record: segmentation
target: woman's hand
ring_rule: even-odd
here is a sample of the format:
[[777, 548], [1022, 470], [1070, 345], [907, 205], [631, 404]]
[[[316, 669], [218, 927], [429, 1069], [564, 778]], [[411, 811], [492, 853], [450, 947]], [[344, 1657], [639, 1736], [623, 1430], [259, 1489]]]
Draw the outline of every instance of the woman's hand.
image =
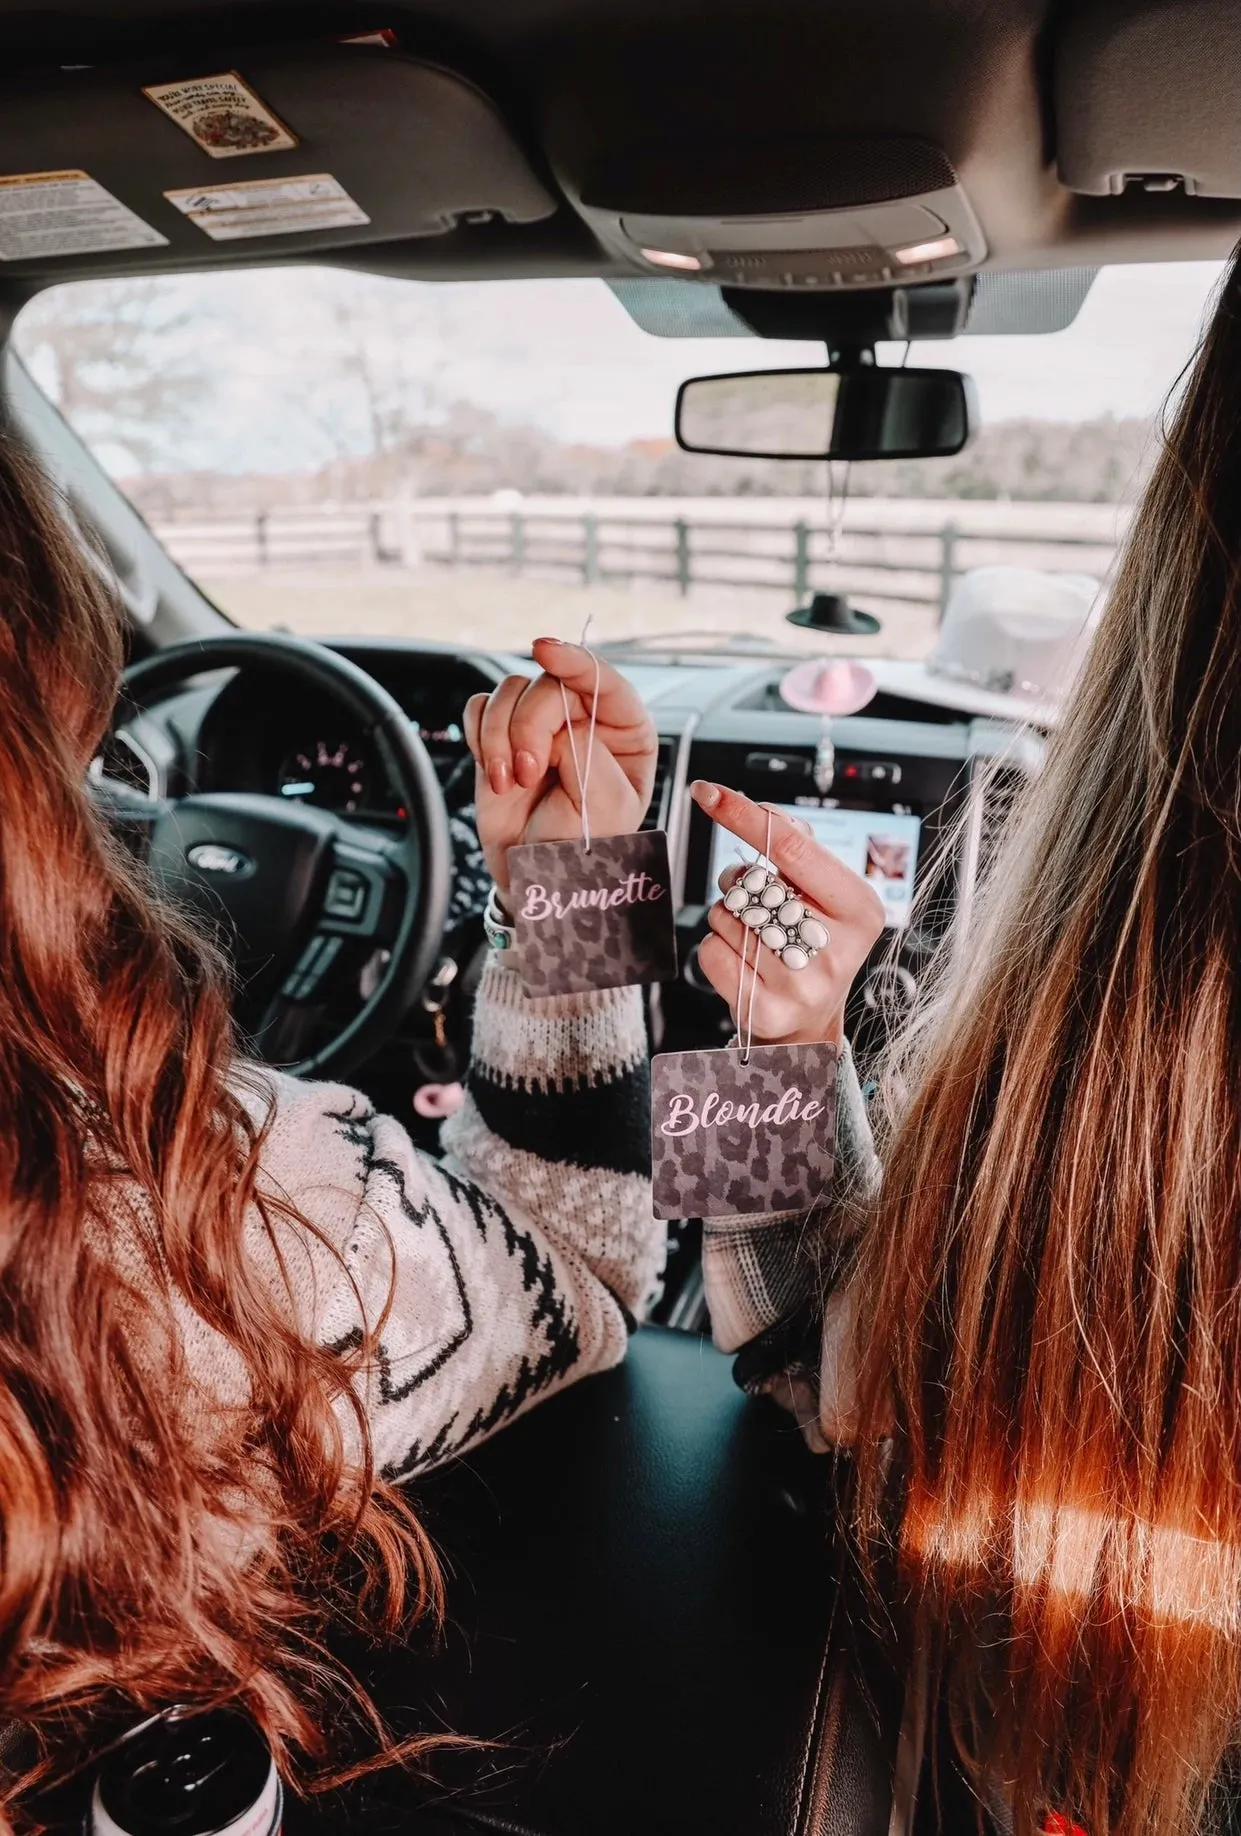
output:
[[616, 670], [580, 646], [540, 637], [532, 648], [543, 673], [535, 679], [510, 675], [489, 695], [477, 694], [465, 705], [465, 735], [476, 764], [476, 820], [488, 868], [502, 896], [508, 893], [508, 848], [519, 843], [575, 839], [582, 834], [582, 801], [561, 691], [564, 684], [578, 758], [584, 771], [597, 669], [597, 715], [593, 756], [587, 785], [590, 834], [600, 837], [635, 832], [646, 812], [653, 788], [658, 746], [656, 730], [636, 690]]
[[[692, 796], [713, 820], [761, 853], [826, 922], [830, 935], [828, 944], [802, 971], [791, 970], [718, 901], [708, 911], [711, 934], [699, 945], [698, 960], [704, 974], [733, 1010], [739, 1025], [750, 1019], [749, 977], [758, 960], [752, 1012], [754, 1040], [766, 1043], [844, 1043], [844, 1007], [852, 982], [884, 929], [884, 906], [870, 885], [814, 840], [808, 826], [719, 785], [698, 781], [691, 788]], [[743, 945], [746, 950], [745, 1014], [737, 1015]], [[720, 874], [720, 889], [725, 892], [748, 867], [737, 865]]]

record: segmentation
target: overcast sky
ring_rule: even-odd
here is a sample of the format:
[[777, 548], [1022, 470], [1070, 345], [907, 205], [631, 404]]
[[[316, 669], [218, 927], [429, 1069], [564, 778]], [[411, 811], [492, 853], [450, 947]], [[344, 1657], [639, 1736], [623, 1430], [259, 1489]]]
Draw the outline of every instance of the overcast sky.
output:
[[[184, 335], [209, 354], [214, 380], [211, 405], [185, 428], [178, 462], [240, 471], [296, 469], [322, 461], [323, 427], [352, 413], [364, 444], [364, 417], [347, 407], [337, 386], [319, 382], [329, 345], [361, 339], [379, 370], [432, 380], [441, 400], [469, 399], [512, 419], [534, 422], [565, 439], [603, 445], [669, 434], [676, 386], [698, 371], [822, 361], [821, 345], [769, 344], [756, 339], [662, 340], [641, 332], [603, 283], [588, 281], [482, 283], [437, 287], [311, 270], [283, 269], [171, 279], [167, 289], [191, 315]], [[1156, 411], [1192, 350], [1220, 267], [1216, 264], [1167, 264], [1106, 270], [1098, 277], [1074, 326], [1044, 337], [967, 339], [915, 347], [912, 361], [948, 363], [976, 377], [985, 421], [1024, 416], [1071, 420], [1104, 414], [1147, 415]]]
[[[616, 440], [668, 433], [675, 387], [698, 370], [823, 361], [821, 345], [772, 345], [760, 340], [659, 340], [639, 331], [608, 290], [594, 283], [517, 283], [499, 290], [491, 306], [513, 361], [484, 352], [460, 366], [473, 398], [512, 404], [571, 438]], [[985, 421], [1023, 416], [1073, 420], [1104, 414], [1147, 415], [1156, 411], [1196, 343], [1205, 307], [1220, 272], [1218, 263], [1153, 265], [1107, 270], [1099, 275], [1074, 325], [1063, 333], [1020, 338], [990, 337], [915, 346], [910, 361], [965, 368], [976, 377]]]

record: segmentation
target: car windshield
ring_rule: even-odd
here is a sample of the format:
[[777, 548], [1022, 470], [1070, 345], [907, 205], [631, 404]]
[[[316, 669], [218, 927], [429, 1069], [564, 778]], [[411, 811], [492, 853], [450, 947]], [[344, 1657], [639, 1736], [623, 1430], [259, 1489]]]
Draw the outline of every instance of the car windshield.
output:
[[[237, 623], [324, 636], [362, 633], [523, 650], [538, 632], [619, 641], [720, 652], [812, 649], [917, 659], [932, 651], [951, 587], [969, 569], [1001, 562], [1103, 579], [1146, 464], [1160, 407], [1192, 350], [1219, 266], [1171, 264], [1104, 270], [1071, 327], [1052, 335], [975, 337], [913, 346], [908, 362], [962, 368], [977, 379], [982, 432], [958, 457], [838, 466], [683, 454], [670, 435], [676, 387], [693, 374], [824, 362], [821, 345], [650, 335], [603, 282], [583, 280], [426, 284], [337, 271], [297, 268], [63, 285], [36, 298], [19, 317], [15, 345], [32, 373], [187, 571]], [[841, 593], [881, 622], [870, 636], [823, 634], [785, 622], [816, 591]], [[879, 362], [904, 361], [904, 346], [879, 347]]]

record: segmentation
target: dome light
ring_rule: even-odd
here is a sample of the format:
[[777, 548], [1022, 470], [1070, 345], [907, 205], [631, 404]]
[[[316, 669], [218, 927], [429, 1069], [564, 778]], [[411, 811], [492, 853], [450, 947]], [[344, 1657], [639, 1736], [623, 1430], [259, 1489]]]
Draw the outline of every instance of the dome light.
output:
[[918, 265], [962, 254], [961, 244], [951, 235], [915, 244], [893, 251], [897, 261], [905, 265]]
[[678, 252], [644, 248], [640, 252], [645, 260], [655, 265], [689, 271], [701, 271], [703, 262], [695, 255]]

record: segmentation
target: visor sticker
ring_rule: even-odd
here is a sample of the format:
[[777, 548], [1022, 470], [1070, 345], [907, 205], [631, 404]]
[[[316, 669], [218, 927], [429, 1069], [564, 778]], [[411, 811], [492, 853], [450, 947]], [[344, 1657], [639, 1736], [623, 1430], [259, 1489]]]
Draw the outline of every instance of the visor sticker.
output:
[[307, 232], [369, 224], [370, 219], [332, 175], [322, 174], [296, 178], [277, 178], [165, 191], [164, 196], [213, 240], [220, 241]]
[[228, 72], [194, 80], [145, 86], [142, 92], [210, 156], [217, 159], [290, 150], [299, 144], [295, 135], [273, 114], [237, 72]]
[[67, 170], [0, 176], [0, 261], [5, 262], [167, 245], [169, 239], [147, 223], [82, 170]]
[[338, 37], [337, 42], [347, 45], [373, 46], [379, 48], [394, 49], [399, 48], [399, 40], [396, 31], [389, 28]]

